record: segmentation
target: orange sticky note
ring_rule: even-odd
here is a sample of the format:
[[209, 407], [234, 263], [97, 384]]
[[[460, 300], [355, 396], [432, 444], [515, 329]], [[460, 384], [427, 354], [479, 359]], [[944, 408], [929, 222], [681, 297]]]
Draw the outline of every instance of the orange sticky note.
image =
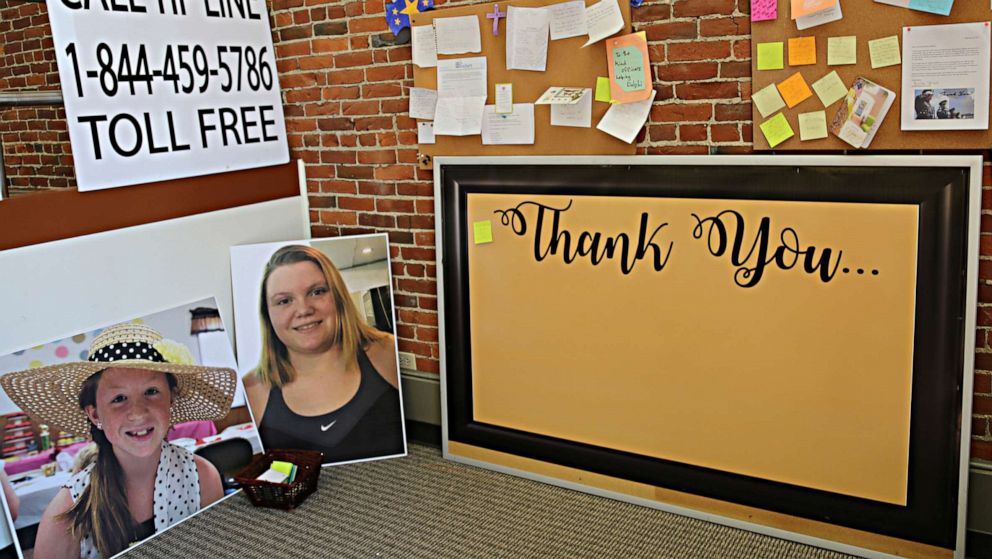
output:
[[788, 39], [788, 60], [790, 66], [809, 65], [816, 64], [816, 42], [815, 37], [798, 37]]
[[839, 0], [791, 0], [791, 19], [795, 19], [821, 11], [836, 5]]
[[647, 99], [653, 91], [653, 86], [650, 69], [650, 63], [645, 32], [640, 32], [607, 39], [608, 74], [610, 81], [610, 90], [612, 99], [621, 103], [627, 103], [641, 101]]
[[812, 92], [800, 73], [797, 72], [776, 86], [789, 108], [793, 108], [806, 99], [812, 96]]

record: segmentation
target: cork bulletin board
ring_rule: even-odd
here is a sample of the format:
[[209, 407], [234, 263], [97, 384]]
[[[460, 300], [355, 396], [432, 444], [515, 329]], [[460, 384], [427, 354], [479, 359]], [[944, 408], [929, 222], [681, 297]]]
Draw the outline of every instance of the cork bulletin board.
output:
[[966, 468], [969, 392], [973, 339], [980, 158], [759, 157], [677, 158], [441, 158], [435, 162], [442, 325], [442, 382], [446, 457], [622, 498], [759, 531], [785, 530], [814, 545], [915, 557], [951, 557], [963, 550], [963, 474]]
[[[506, 69], [506, 19], [500, 20], [500, 36], [492, 34], [492, 20], [485, 17], [497, 3], [504, 12], [511, 2], [488, 2], [480, 4], [425, 12], [411, 17], [411, 26], [428, 25], [436, 18], [476, 15], [480, 21], [482, 52], [459, 55], [438, 55], [439, 59], [485, 56], [487, 60], [488, 84], [487, 104], [495, 103], [493, 91], [495, 83], [513, 83], [513, 103], [533, 103], [550, 86], [595, 88], [597, 77], [606, 77], [608, 73], [604, 40], [584, 48], [587, 35], [548, 42], [547, 71], [539, 72]], [[535, 143], [531, 145], [482, 145], [481, 136], [436, 136], [436, 144], [420, 146], [421, 164], [429, 167], [429, 158], [441, 155], [538, 155], [588, 154], [630, 155], [635, 153], [635, 145], [626, 143], [594, 128], [610, 106], [606, 103], [593, 101], [592, 126], [588, 128], [550, 126], [550, 105], [534, 105]], [[437, 87], [437, 68], [423, 68], [413, 65], [415, 86], [432, 89]], [[562, 0], [513, 0], [514, 7], [539, 7], [557, 3]], [[619, 0], [625, 26], [618, 34], [630, 33], [630, 2]], [[587, 7], [597, 0], [586, 0]]]
[[[874, 150], [925, 149], [972, 150], [987, 149], [992, 143], [992, 130], [904, 131], [900, 130], [901, 64], [872, 70], [867, 41], [896, 35], [902, 48], [902, 27], [986, 21], [992, 20], [992, 11], [988, 2], [971, 0], [955, 1], [950, 16], [942, 16], [867, 0], [839, 0], [844, 17], [840, 20], [800, 31], [789, 17], [790, 0], [778, 0], [778, 19], [769, 21], [751, 22], [752, 93], [774, 83], [780, 83], [796, 72], [801, 73], [808, 86], [835, 69], [846, 86], [850, 86], [857, 77], [862, 76], [895, 92], [897, 97], [868, 149]], [[851, 146], [832, 134], [823, 139], [799, 141], [798, 113], [825, 110], [816, 94], [792, 108], [783, 108], [783, 113], [795, 133], [793, 137], [776, 146], [774, 150], [855, 150]], [[827, 37], [857, 36], [857, 64], [827, 66]], [[817, 63], [813, 65], [788, 66], [788, 38], [811, 36], [816, 40]], [[769, 42], [785, 42], [785, 64], [782, 70], [757, 70], [757, 44]], [[755, 150], [770, 150], [769, 144], [757, 126], [766, 119], [752, 105], [752, 118], [754, 123], [753, 140]], [[839, 100], [825, 108], [828, 125], [843, 100]]]

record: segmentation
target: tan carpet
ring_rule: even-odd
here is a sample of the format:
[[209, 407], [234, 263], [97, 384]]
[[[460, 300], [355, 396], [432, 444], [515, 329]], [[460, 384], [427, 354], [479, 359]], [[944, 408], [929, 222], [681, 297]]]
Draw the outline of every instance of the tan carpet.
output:
[[438, 449], [412, 444], [409, 457], [323, 469], [318, 491], [293, 512], [252, 507], [245, 494], [236, 495], [127, 553], [128, 559], [189, 557], [196, 558], [268, 559], [288, 557], [397, 558], [598, 558], [843, 559], [846, 555], [506, 475], [443, 460]]

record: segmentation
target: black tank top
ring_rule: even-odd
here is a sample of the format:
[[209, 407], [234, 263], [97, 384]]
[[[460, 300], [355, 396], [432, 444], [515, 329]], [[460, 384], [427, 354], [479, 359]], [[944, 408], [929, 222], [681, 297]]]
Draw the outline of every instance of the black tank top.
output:
[[364, 351], [360, 349], [358, 355], [360, 378], [359, 388], [353, 398], [336, 410], [319, 416], [300, 416], [288, 408], [280, 388], [272, 387], [259, 429], [261, 439], [267, 449], [298, 449], [317, 450], [324, 453], [323, 463], [337, 462], [403, 453], [402, 422], [398, 390], [391, 385], [377, 372]]

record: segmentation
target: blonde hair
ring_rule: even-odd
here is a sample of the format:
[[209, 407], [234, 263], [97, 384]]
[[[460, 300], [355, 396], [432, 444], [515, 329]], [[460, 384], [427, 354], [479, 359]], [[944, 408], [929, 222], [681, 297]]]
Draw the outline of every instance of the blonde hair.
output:
[[253, 373], [258, 380], [280, 387], [293, 381], [297, 373], [290, 362], [287, 348], [277, 336], [269, 316], [267, 298], [267, 282], [273, 271], [282, 266], [303, 262], [311, 262], [321, 270], [331, 291], [336, 309], [337, 321], [334, 345], [340, 348], [343, 359], [350, 366], [356, 364], [359, 349], [388, 335], [368, 325], [362, 317], [348, 294], [347, 286], [334, 264], [323, 252], [306, 245], [287, 245], [276, 251], [265, 266], [261, 283], [259, 311], [261, 331], [261, 353], [258, 365]]

